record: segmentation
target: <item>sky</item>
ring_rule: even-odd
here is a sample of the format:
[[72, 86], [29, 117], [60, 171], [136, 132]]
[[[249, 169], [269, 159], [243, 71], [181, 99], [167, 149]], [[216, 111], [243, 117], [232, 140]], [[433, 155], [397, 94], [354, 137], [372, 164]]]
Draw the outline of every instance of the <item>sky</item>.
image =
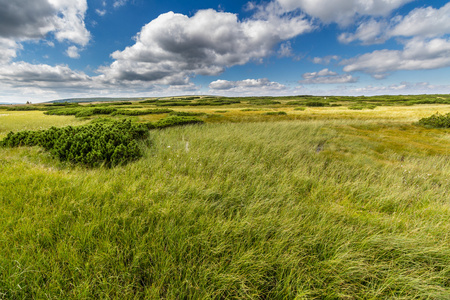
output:
[[36, 103], [59, 99], [87, 97], [156, 97], [182, 95], [263, 96], [300, 95], [342, 95], [427, 94], [450, 93], [450, 2], [434, 0], [267, 0], [256, 1], [210, 0], [173, 1], [169, 0], [0, 0], [0, 103]]

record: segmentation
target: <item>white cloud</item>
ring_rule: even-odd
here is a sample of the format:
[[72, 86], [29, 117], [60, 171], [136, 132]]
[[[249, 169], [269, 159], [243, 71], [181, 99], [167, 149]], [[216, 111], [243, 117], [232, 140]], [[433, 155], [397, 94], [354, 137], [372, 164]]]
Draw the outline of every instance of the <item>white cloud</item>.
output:
[[314, 57], [312, 61], [316, 64], [326, 64], [324, 65], [331, 64], [329, 63], [333, 60], [338, 60], [340, 59], [339, 56], [335, 55], [329, 55], [331, 56], [319, 57]]
[[305, 73], [301, 76], [305, 79], [299, 81], [299, 83], [304, 84], [336, 84], [349, 83], [353, 83], [358, 80], [352, 76], [348, 74], [343, 74], [341, 75], [326, 68], [320, 71], [316, 72], [309, 73]]
[[32, 1], [22, 0], [0, 0], [0, 37], [12, 39], [17, 42], [32, 39], [44, 39], [48, 33], [53, 32], [58, 41], [69, 41], [84, 46], [90, 41], [90, 32], [85, 28], [84, 19], [87, 8], [87, 4], [86, 0], [36, 0]]
[[272, 92], [286, 90], [287, 88], [286, 86], [276, 82], [272, 82], [266, 78], [260, 79], [248, 79], [239, 81], [217, 80], [210, 83], [209, 86], [210, 89], [216, 91], [240, 92], [245, 93], [270, 93]]
[[405, 16], [395, 16], [390, 22], [383, 20], [378, 20], [372, 19], [362, 22], [358, 27], [355, 33], [342, 33], [337, 39], [343, 43], [349, 43], [358, 40], [365, 44], [373, 44], [382, 43], [391, 38], [396, 37], [420, 37], [424, 39], [442, 36], [450, 34], [450, 2], [438, 9], [432, 7], [418, 8], [415, 9]]
[[438, 9], [430, 7], [416, 8], [407, 15], [394, 17], [390, 22], [371, 20], [362, 23], [358, 28], [354, 34], [344, 33], [338, 37], [341, 42], [348, 43], [359, 39], [364, 44], [371, 44], [384, 41], [393, 37], [402, 37], [411, 38], [400, 40], [403, 45], [403, 50], [388, 50], [388, 49], [373, 51], [342, 62], [345, 66], [343, 70], [347, 72], [358, 71], [365, 72], [371, 74], [374, 78], [379, 79], [385, 78], [389, 73], [399, 70], [413, 70], [436, 69], [450, 66], [450, 40], [448, 36], [450, 33], [450, 2]]
[[401, 82], [401, 83], [384, 86], [373, 86], [371, 85], [363, 87], [357, 88], [353, 88], [345, 90], [345, 94], [350, 95], [384, 95], [391, 94], [389, 95], [400, 94], [446, 94], [450, 93], [450, 85], [433, 85], [427, 82], [418, 82], [414, 83], [408, 82]]
[[409, 2], [414, 0], [372, 0], [368, 1], [354, 0], [285, 0], [276, 0], [284, 10], [291, 11], [299, 9], [312, 16], [321, 19], [324, 23], [336, 22], [342, 25], [348, 25], [352, 23], [355, 16], [386, 16], [396, 9]]
[[414, 39], [407, 41], [403, 50], [378, 50], [341, 62], [345, 66], [343, 70], [347, 72], [360, 71], [376, 75], [380, 75], [398, 70], [419, 70], [441, 68], [450, 66], [450, 40], [437, 38], [430, 40]]
[[203, 75], [216, 75], [222, 73], [225, 68], [236, 65], [242, 65], [253, 60], [259, 60], [271, 54], [275, 45], [312, 29], [310, 23], [301, 17], [282, 17], [271, 15], [263, 19], [251, 19], [239, 21], [236, 14], [220, 12], [210, 9], [199, 11], [191, 17], [171, 12], [163, 14], [143, 27], [136, 37], [136, 43], [122, 51], [116, 51], [111, 56], [116, 60], [108, 67], [103, 67], [98, 70], [112, 80], [136, 80], [153, 82], [157, 84], [186, 84], [191, 76], [198, 74]]
[[93, 80], [84, 73], [71, 70], [68, 66], [64, 65], [51, 66], [44, 64], [32, 64], [24, 62], [14, 62], [6, 66], [0, 68], [0, 81], [7, 84], [12, 87], [26, 86], [46, 88], [54, 88], [78, 86], [85, 86]]
[[288, 40], [287, 42], [281, 44], [279, 49], [277, 53], [279, 57], [290, 57], [294, 56], [291, 44]]
[[58, 13], [57, 13], [55, 21], [56, 28], [55, 35], [56, 39], [61, 42], [66, 40], [78, 44], [82, 46], [86, 46], [90, 39], [90, 32], [86, 29], [84, 21], [85, 14], [87, 10], [87, 4], [86, 0], [48, 0], [56, 9]]
[[125, 5], [127, 2], [127, 0], [116, 0], [115, 2], [114, 0], [113, 6], [114, 8], [118, 8]]
[[100, 9], [96, 9], [95, 11], [99, 16], [103, 16], [108, 12], [104, 9], [102, 10]]
[[396, 36], [417, 37], [419, 36], [429, 38], [435, 37], [447, 34], [450, 34], [450, 2], [438, 9], [430, 7], [422, 8], [417, 8], [410, 12], [407, 16], [398, 18], [394, 20], [396, 24], [392, 28], [389, 33], [390, 36]]
[[339, 35], [338, 40], [342, 43], [349, 43], [359, 39], [364, 44], [378, 44], [386, 42], [385, 32], [387, 27], [387, 23], [383, 22], [379, 22], [373, 19], [369, 21], [361, 23], [354, 34], [347, 33], [343, 33]]
[[66, 51], [66, 55], [70, 57], [70, 58], [74, 58], [75, 59], [80, 57], [79, 51], [81, 50], [78, 47], [74, 46], [70, 46]]
[[11, 59], [16, 57], [17, 55], [17, 50], [18, 50], [22, 48], [20, 44], [11, 39], [5, 38], [0, 37], [0, 65], [6, 63], [8, 63]]

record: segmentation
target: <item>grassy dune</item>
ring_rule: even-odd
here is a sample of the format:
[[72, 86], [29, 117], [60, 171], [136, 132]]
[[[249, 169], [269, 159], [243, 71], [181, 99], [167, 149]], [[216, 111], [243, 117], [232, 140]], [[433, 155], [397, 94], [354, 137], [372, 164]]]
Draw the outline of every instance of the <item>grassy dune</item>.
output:
[[[128, 165], [112, 168], [88, 168], [61, 163], [38, 147], [0, 148], [0, 299], [340, 299], [450, 299], [450, 129], [425, 129], [412, 123], [437, 111], [450, 112], [450, 105], [425, 105], [401, 107], [379, 107], [373, 110], [356, 111], [340, 108], [308, 108], [304, 111], [294, 111], [293, 107], [276, 109], [288, 112], [286, 116], [267, 116], [261, 111], [242, 111], [242, 107], [176, 109], [180, 111], [203, 111], [207, 124], [150, 131], [150, 146], [143, 145], [144, 157]], [[40, 112], [4, 112], [16, 116], [0, 116], [0, 138], [16, 128], [37, 129], [43, 126], [86, 123], [69, 116], [45, 116]], [[3, 122], [12, 117], [16, 122]], [[223, 109], [229, 112], [213, 113]]]

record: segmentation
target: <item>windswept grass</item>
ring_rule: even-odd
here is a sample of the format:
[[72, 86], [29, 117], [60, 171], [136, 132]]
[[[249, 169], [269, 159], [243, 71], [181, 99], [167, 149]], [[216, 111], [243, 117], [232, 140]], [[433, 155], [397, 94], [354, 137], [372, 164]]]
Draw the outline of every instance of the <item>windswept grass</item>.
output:
[[[62, 163], [38, 147], [0, 148], [0, 256], [0, 299], [349, 299], [450, 299], [450, 160], [450, 129], [428, 128], [414, 124], [421, 118], [431, 116], [436, 110], [436, 106], [377, 107], [373, 110], [350, 110], [346, 107], [309, 107], [304, 112], [284, 107], [285, 116], [266, 116], [260, 111], [226, 105], [227, 113], [214, 115], [215, 107], [195, 110], [208, 113], [201, 119], [215, 124], [193, 125], [152, 130], [141, 159], [123, 166], [91, 169]], [[17, 119], [30, 131], [53, 125], [86, 124], [71, 116], [47, 116], [40, 112], [0, 112], [0, 137], [17, 127]], [[172, 124], [195, 117], [170, 116]], [[441, 105], [440, 111], [446, 113], [450, 107]]]

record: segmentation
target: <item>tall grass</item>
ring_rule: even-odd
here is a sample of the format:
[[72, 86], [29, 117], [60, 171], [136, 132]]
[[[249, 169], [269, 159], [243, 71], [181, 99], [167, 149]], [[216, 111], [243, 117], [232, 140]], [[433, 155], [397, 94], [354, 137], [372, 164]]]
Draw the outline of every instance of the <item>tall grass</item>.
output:
[[[37, 148], [0, 149], [0, 172], [3, 176], [0, 188], [0, 298], [9, 299], [55, 298], [190, 299], [444, 299], [450, 298], [450, 208], [448, 203], [450, 170], [448, 130], [427, 129], [405, 124], [387, 123], [381, 124], [377, 121], [326, 120], [261, 123], [217, 124], [172, 128], [151, 132], [151, 144], [141, 160], [121, 167], [92, 169], [65, 166]], [[409, 144], [393, 144], [391, 137], [400, 137]], [[417, 143], [423, 137], [427, 142]]]

